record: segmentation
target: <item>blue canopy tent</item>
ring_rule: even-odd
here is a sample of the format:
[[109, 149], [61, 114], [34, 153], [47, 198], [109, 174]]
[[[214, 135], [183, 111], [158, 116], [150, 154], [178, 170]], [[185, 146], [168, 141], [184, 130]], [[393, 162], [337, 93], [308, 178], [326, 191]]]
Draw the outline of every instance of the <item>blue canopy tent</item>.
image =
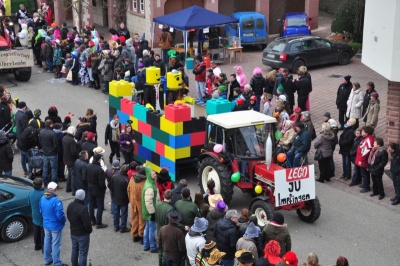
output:
[[[219, 14], [196, 5], [190, 7], [173, 13], [158, 17], [153, 18], [152, 43], [152, 47], [154, 47], [154, 34], [156, 23], [161, 24], [165, 24], [171, 27], [182, 31], [183, 33], [184, 44], [185, 58], [187, 53], [187, 41], [188, 31], [192, 29], [202, 29], [210, 27], [221, 26], [228, 24], [234, 23], [238, 23], [239, 37], [240, 35], [240, 31], [239, 22], [236, 18]], [[239, 38], [239, 47], [241, 43]]]

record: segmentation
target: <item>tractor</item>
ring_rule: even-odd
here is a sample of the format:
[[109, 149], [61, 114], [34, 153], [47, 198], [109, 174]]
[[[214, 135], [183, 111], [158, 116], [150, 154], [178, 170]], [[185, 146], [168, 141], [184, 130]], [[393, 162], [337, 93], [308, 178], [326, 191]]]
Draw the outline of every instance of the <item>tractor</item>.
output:
[[210, 115], [207, 116], [205, 144], [198, 159], [199, 163], [198, 175], [199, 185], [204, 193], [207, 189], [207, 183], [210, 179], [214, 179], [216, 192], [220, 193], [227, 204], [232, 200], [235, 185], [245, 193], [249, 193], [254, 197], [248, 209], [257, 216], [260, 225], [265, 225], [267, 220], [271, 220], [274, 210], [296, 210], [300, 219], [311, 224], [319, 218], [321, 209], [319, 201], [315, 194], [314, 165], [308, 165], [295, 168], [285, 168], [274, 162], [273, 155], [275, 141], [273, 132], [275, 132], [276, 119], [255, 111], [249, 110]]

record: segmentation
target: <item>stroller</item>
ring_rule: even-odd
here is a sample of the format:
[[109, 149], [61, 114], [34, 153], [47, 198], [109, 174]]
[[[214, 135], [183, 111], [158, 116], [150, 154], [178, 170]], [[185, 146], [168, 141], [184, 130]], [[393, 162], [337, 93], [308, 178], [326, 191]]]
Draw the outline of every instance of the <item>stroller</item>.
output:
[[19, 151], [15, 144], [16, 140], [16, 134], [14, 131], [14, 127], [15, 127], [13, 123], [8, 123], [1, 129], [0, 130], [0, 135], [5, 135], [12, 148], [14, 154], [18, 153]]
[[31, 179], [34, 179], [34, 177], [40, 177], [42, 176], [43, 160], [43, 155], [44, 155], [42, 150], [36, 147], [29, 150], [28, 154], [29, 154], [28, 162], [30, 170], [31, 168], [32, 170]]

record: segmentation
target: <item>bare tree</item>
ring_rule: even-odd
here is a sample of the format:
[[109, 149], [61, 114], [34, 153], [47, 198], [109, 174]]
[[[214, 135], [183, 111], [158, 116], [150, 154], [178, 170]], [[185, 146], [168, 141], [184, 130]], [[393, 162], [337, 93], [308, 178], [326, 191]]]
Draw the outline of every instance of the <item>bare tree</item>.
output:
[[79, 33], [83, 24], [83, 15], [85, 10], [87, 11], [89, 4], [88, 0], [67, 0], [65, 3], [65, 10], [72, 9], [74, 21], [75, 24], [76, 20], [74, 19], [77, 19], [76, 27], [77, 27]]
[[126, 23], [126, 16], [128, 9], [128, 1], [126, 0], [115, 0], [114, 3], [115, 11], [114, 16], [113, 16], [117, 26], [119, 24], [122, 22]]

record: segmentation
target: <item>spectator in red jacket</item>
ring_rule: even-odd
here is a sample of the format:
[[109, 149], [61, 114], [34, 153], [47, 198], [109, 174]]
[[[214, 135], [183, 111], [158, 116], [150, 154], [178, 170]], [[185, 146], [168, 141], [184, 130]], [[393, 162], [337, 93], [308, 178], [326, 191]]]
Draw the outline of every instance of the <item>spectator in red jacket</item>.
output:
[[373, 146], [374, 141], [374, 137], [372, 136], [374, 132], [374, 128], [370, 126], [366, 126], [362, 127], [362, 135], [363, 139], [361, 141], [356, 154], [355, 164], [360, 167], [361, 174], [362, 178], [362, 188], [361, 193], [365, 193], [371, 191], [370, 184], [370, 174], [367, 170], [367, 165], [369, 154]]
[[195, 75], [196, 87], [197, 95], [197, 99], [200, 103], [202, 100], [202, 92], [203, 92], [205, 88], [206, 76], [206, 66], [200, 54], [196, 58], [196, 65], [194, 69], [193, 70], [193, 74]]
[[157, 178], [156, 182], [158, 190], [160, 196], [160, 200], [163, 201], [164, 199], [164, 194], [166, 190], [170, 190], [174, 189], [174, 185], [172, 181], [168, 171], [166, 168], [162, 168], [159, 174], [157, 174]]

